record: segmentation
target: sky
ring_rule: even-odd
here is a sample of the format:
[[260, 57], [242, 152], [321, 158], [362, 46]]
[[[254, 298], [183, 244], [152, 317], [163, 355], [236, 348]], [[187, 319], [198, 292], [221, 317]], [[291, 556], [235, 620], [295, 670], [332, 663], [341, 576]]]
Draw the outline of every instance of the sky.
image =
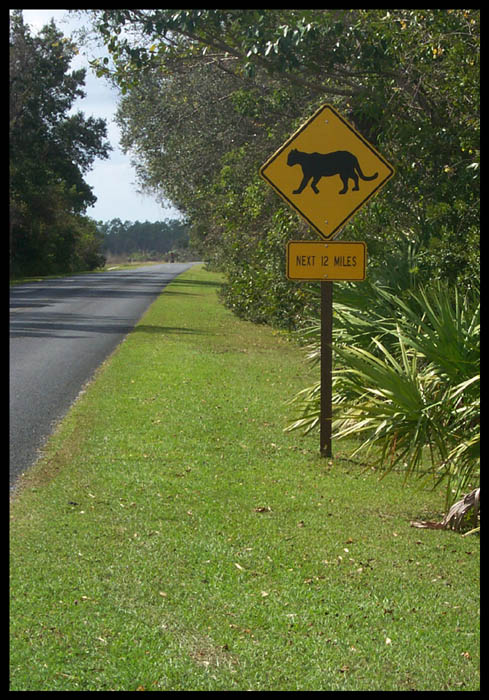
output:
[[[120, 131], [114, 120], [119, 93], [102, 78], [97, 78], [89, 66], [83, 46], [79, 46], [79, 54], [72, 60], [71, 69], [87, 68], [84, 90], [87, 96], [74, 102], [73, 111], [82, 111], [85, 115], [105, 119], [107, 123], [107, 132], [112, 148], [108, 159], [96, 159], [90, 172], [86, 174], [84, 179], [92, 187], [97, 200], [95, 205], [87, 209], [87, 215], [97, 220], [107, 221], [118, 218], [124, 221], [159, 221], [182, 217], [168, 202], [168, 208], [162, 207], [153, 196], [138, 194], [136, 174], [130, 162], [130, 155], [125, 155], [119, 148]], [[70, 36], [71, 32], [87, 22], [87, 18], [80, 18], [64, 10], [22, 10], [24, 19], [34, 35], [53, 18], [60, 31], [66, 36]]]

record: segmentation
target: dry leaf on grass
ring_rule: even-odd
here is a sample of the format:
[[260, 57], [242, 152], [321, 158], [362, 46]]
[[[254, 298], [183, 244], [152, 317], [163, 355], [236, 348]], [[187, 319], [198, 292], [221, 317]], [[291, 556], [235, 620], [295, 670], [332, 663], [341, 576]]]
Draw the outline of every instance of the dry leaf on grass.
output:
[[430, 521], [409, 521], [412, 527], [427, 529], [449, 529], [459, 530], [464, 516], [473, 508], [474, 512], [474, 519], [476, 519], [480, 508], [480, 488], [477, 488], [466, 495], [460, 500], [453, 504], [448, 512], [445, 516], [442, 521], [438, 522]]

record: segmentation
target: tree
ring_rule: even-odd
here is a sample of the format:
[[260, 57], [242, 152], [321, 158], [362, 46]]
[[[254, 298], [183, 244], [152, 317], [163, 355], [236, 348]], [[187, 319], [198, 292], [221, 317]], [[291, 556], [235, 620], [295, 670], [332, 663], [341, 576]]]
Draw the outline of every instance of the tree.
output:
[[130, 255], [136, 253], [142, 253], [158, 255], [165, 254], [175, 247], [184, 247], [188, 241], [188, 233], [186, 223], [178, 220], [171, 220], [156, 222], [135, 222], [127, 221], [123, 222], [119, 219], [114, 219], [108, 222], [99, 222], [98, 227], [103, 239], [104, 249], [109, 253], [115, 255]]
[[104, 120], [86, 117], [80, 112], [69, 114], [74, 100], [83, 96], [85, 70], [69, 71], [70, 63], [77, 48], [57, 30], [53, 22], [43, 28], [38, 36], [33, 37], [24, 23], [21, 11], [14, 11], [11, 17], [10, 34], [10, 242], [11, 268], [13, 272], [71, 269], [81, 263], [77, 245], [79, 224], [86, 234], [86, 227], [78, 218], [96, 199], [82, 176], [90, 169], [95, 157], [106, 158], [111, 147], [106, 140], [106, 124]]
[[[113, 58], [113, 65], [98, 63], [99, 74], [110, 74], [125, 94], [120, 113], [127, 146], [136, 154], [144, 184], [169, 196], [189, 216], [196, 238], [229, 275], [228, 302], [248, 314], [263, 305], [256, 318], [278, 321], [271, 309], [286, 305], [282, 320], [294, 317], [298, 296], [283, 281], [283, 243], [289, 238], [308, 233], [256, 176], [260, 164], [321, 104], [329, 100], [395, 165], [397, 174], [386, 189], [348, 225], [348, 238], [366, 240], [369, 251], [369, 273], [382, 280], [408, 266], [408, 279], [444, 279], [470, 287], [478, 271], [479, 193], [479, 11], [473, 10], [97, 10], [91, 15]], [[276, 289], [274, 301], [268, 291]]]
[[[189, 218], [193, 234], [207, 257], [225, 270], [228, 280], [224, 299], [233, 310], [251, 319], [290, 327], [301, 322], [314, 307], [314, 285], [295, 285], [284, 280], [285, 241], [311, 235], [305, 226], [258, 178], [258, 168], [320, 105], [330, 101], [396, 167], [396, 175], [385, 189], [348, 224], [348, 238], [367, 241], [372, 292], [367, 299], [381, 309], [382, 327], [372, 308], [365, 307], [353, 342], [338, 348], [337, 355], [346, 360], [339, 368], [338, 403], [350, 400], [351, 411], [341, 429], [358, 434], [365, 428], [367, 445], [381, 441], [382, 457], [393, 464], [405, 458], [411, 470], [417, 471], [423, 451], [431, 449], [441, 474], [463, 486], [466, 475], [477, 476], [478, 424], [478, 367], [467, 364], [467, 336], [477, 351], [478, 333], [477, 310], [479, 258], [479, 86], [480, 14], [478, 10], [141, 10], [93, 11], [94, 23], [114, 59], [97, 65], [100, 74], [110, 75], [124, 94], [119, 114], [126, 146], [139, 162], [142, 182], [176, 202]], [[435, 328], [426, 328], [426, 308], [416, 308], [416, 288], [430, 300], [433, 293], [443, 317], [452, 318], [462, 350], [459, 366], [471, 376], [448, 376], [440, 362], [450, 349]], [[362, 299], [362, 289], [341, 285], [335, 297]], [[401, 325], [398, 310], [386, 308], [386, 294], [408, 313], [405, 327]], [[471, 330], [466, 334], [456, 315], [462, 310]], [[467, 308], [461, 306], [458, 287], [472, 300]], [[427, 352], [430, 341], [442, 351], [433, 357]], [[312, 393], [305, 410], [318, 410]], [[445, 282], [442, 292], [431, 282]], [[361, 339], [374, 347], [362, 348]]]

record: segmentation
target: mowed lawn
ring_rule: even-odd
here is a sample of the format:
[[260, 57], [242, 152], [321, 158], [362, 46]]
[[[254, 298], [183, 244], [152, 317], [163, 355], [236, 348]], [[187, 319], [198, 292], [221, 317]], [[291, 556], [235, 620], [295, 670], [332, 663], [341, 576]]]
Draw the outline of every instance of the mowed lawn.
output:
[[222, 277], [197, 265], [171, 284], [102, 367], [56, 431], [45, 452], [11, 502], [10, 690], [181, 690], [477, 690], [479, 686], [479, 536], [411, 528], [409, 520], [440, 517], [445, 494], [403, 482], [402, 474], [392, 473], [382, 481], [362, 464], [347, 461], [348, 444], [335, 443], [333, 461], [319, 458], [319, 436], [282, 432], [291, 416], [285, 402], [314, 379], [304, 364], [303, 351], [281, 334], [236, 318], [217, 299]]

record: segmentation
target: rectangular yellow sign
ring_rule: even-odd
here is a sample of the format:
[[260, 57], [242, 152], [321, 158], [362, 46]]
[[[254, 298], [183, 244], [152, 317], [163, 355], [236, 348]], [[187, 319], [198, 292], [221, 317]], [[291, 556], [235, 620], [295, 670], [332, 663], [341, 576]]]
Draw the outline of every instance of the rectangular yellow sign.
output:
[[289, 241], [287, 245], [287, 265], [286, 274], [288, 279], [296, 281], [363, 281], [366, 277], [366, 266], [367, 252], [365, 242], [331, 241], [327, 242], [311, 241]]

